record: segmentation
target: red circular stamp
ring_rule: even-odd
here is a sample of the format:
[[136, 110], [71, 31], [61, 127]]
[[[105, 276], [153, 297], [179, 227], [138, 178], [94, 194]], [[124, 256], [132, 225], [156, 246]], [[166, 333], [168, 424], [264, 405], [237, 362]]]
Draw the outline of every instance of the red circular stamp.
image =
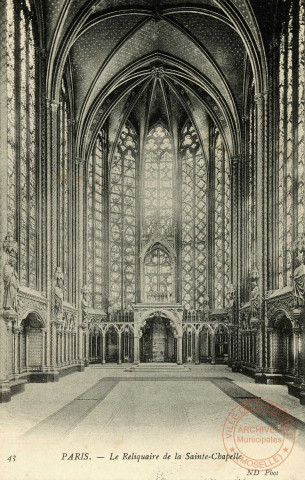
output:
[[271, 401], [258, 398], [253, 398], [244, 401], [231, 410], [226, 419], [223, 428], [223, 442], [228, 454], [233, 461], [240, 466], [248, 470], [258, 470], [262, 471], [275, 469], [288, 458], [293, 448], [295, 440], [295, 427], [291, 416], [279, 405]]

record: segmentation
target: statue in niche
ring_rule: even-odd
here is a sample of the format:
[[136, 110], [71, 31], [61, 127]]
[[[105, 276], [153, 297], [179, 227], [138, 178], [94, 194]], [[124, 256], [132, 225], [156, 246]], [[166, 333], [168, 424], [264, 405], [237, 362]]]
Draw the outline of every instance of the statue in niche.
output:
[[62, 271], [60, 267], [58, 267], [55, 272], [54, 291], [54, 309], [56, 316], [57, 317], [61, 319], [63, 311], [63, 294], [64, 280]]
[[3, 305], [3, 309], [7, 311], [17, 312], [18, 304], [18, 297], [19, 283], [17, 269], [17, 247], [16, 242], [12, 242], [8, 237], [4, 243], [4, 248], [8, 257], [4, 266], [3, 274], [4, 288]]
[[84, 318], [86, 315], [88, 310], [89, 304], [89, 297], [90, 299], [88, 287], [85, 285], [84, 284], [81, 290], [82, 297], [81, 301], [81, 305], [83, 316]]
[[295, 300], [295, 306], [300, 307], [305, 305], [305, 272], [304, 257], [303, 253], [299, 253], [295, 259], [295, 266], [292, 277], [293, 283], [293, 292]]
[[252, 272], [251, 273], [251, 288], [250, 303], [251, 317], [254, 318], [258, 318], [259, 316], [260, 298], [258, 282], [259, 278], [259, 274], [257, 268], [254, 268]]
[[107, 314], [108, 313], [109, 319], [111, 322], [114, 318], [115, 314], [115, 310], [112, 304], [111, 303], [110, 301], [108, 304]]
[[232, 310], [234, 305], [235, 299], [235, 289], [232, 283], [229, 285], [228, 294], [227, 309], [230, 310]]

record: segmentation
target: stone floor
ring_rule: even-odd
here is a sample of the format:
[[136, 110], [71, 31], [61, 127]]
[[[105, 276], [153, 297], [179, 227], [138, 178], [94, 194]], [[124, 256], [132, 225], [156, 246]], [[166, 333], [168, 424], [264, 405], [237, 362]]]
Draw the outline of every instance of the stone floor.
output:
[[[288, 395], [286, 386], [272, 386], [256, 385], [251, 378], [235, 373], [225, 366], [192, 366], [188, 367], [168, 366], [150, 367], [103, 366], [89, 366], [84, 373], [76, 373], [61, 379], [58, 383], [40, 384], [27, 384], [25, 393], [13, 397], [10, 403], [0, 405], [0, 435], [2, 450], [0, 461], [0, 478], [4, 480], [35, 479], [57, 480], [88, 479], [135, 480], [139, 479], [160, 480], [176, 479], [187, 480], [211, 478], [243, 479], [248, 472], [233, 462], [194, 460], [185, 459], [186, 453], [197, 454], [226, 453], [222, 436], [224, 423], [229, 412], [246, 399], [262, 398], [267, 402], [275, 402], [292, 416], [297, 432], [296, 443], [290, 456], [278, 469], [279, 475], [285, 480], [303, 478], [301, 460], [304, 456], [305, 436], [305, 407], [301, 406], [298, 400]], [[124, 452], [130, 454], [160, 454], [159, 460], [121, 460]], [[262, 415], [249, 415], [249, 426], [268, 426], [268, 420]], [[69, 454], [86, 452], [92, 461], [67, 460]], [[9, 455], [16, 455], [17, 461], [8, 461]], [[111, 453], [119, 456], [119, 460], [110, 460]], [[171, 454], [171, 459], [162, 459], [166, 453]], [[68, 456], [61, 460], [64, 451]], [[174, 457], [181, 454], [181, 460]]]

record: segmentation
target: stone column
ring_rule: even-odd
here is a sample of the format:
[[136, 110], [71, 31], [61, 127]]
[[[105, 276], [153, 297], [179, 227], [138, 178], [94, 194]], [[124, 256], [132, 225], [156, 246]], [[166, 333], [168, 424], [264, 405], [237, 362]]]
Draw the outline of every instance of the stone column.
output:
[[102, 363], [102, 359], [103, 343], [103, 336], [101, 332], [100, 333], [99, 337], [100, 353], [99, 358]]
[[75, 158], [76, 166], [76, 198], [77, 196], [76, 205], [77, 210], [76, 215], [76, 227], [77, 237], [76, 246], [77, 250], [76, 261], [77, 281], [76, 296], [76, 303], [78, 306], [78, 323], [79, 327], [78, 332], [78, 345], [79, 353], [78, 351], [79, 370], [84, 372], [85, 360], [83, 350], [83, 333], [82, 326], [86, 320], [85, 315], [83, 318], [82, 299], [82, 286], [85, 285], [83, 266], [84, 266], [84, 211], [84, 184], [86, 176], [84, 167], [85, 163], [84, 158], [78, 157]]
[[118, 360], [117, 361], [118, 364], [121, 364], [121, 332], [119, 329], [118, 333], [118, 337], [117, 348], [118, 348], [117, 357]]
[[61, 343], [60, 338], [61, 340], [60, 333], [57, 329], [56, 335], [57, 347], [57, 357], [56, 361], [57, 365], [59, 365], [61, 360]]
[[29, 333], [30, 329], [27, 327], [25, 330], [25, 336], [26, 334], [25, 341], [25, 366], [27, 370], [29, 367]]
[[215, 346], [215, 333], [212, 333], [211, 336], [211, 364], [214, 365], [216, 364]]
[[83, 351], [83, 327], [81, 326], [79, 326], [78, 344], [78, 358], [80, 362], [83, 362], [83, 356], [84, 358]]
[[58, 356], [58, 361], [59, 359], [59, 342], [57, 342], [57, 322], [53, 321], [51, 324], [51, 358], [52, 376], [50, 377], [52, 381], [58, 381], [59, 377], [59, 374], [57, 366], [57, 354]]
[[46, 250], [46, 288], [48, 301], [47, 312], [47, 317], [51, 323], [47, 331], [46, 347], [47, 351], [47, 366], [46, 370], [50, 371], [49, 378], [53, 381], [58, 381], [58, 372], [56, 356], [57, 352], [57, 325], [58, 320], [54, 311], [53, 296], [53, 289], [54, 273], [58, 265], [57, 262], [57, 180], [58, 182], [57, 170], [58, 154], [57, 156], [58, 110], [58, 104], [54, 99], [46, 98], [46, 136], [45, 140], [46, 144], [46, 177], [47, 181], [45, 194], [46, 210], [46, 237], [47, 241]]
[[74, 364], [75, 362], [75, 352], [76, 336], [75, 332], [72, 332], [72, 360]]
[[65, 362], [67, 363], [69, 360], [69, 335], [70, 335], [69, 331], [66, 330], [65, 335]]
[[300, 333], [299, 328], [293, 328], [293, 345], [294, 365], [294, 374], [297, 378], [299, 374], [298, 360], [299, 358], [299, 341]]
[[290, 354], [290, 340], [289, 335], [286, 335], [286, 369], [288, 374], [290, 367], [290, 358], [289, 360]]
[[46, 329], [44, 328], [41, 329], [42, 339], [42, 369], [45, 365], [45, 343]]
[[[268, 91], [259, 92], [255, 97], [257, 118], [257, 151], [256, 193], [257, 203], [256, 220], [257, 229], [256, 250], [256, 264], [259, 276], [258, 283], [260, 298], [259, 320], [262, 322], [260, 327], [263, 333], [258, 337], [259, 345], [259, 349], [263, 354], [265, 341], [264, 335], [266, 314], [266, 306], [263, 300], [265, 292], [267, 289], [267, 273], [268, 249], [267, 238], [268, 234], [267, 230], [268, 188], [268, 184], [267, 180], [268, 176], [268, 137], [267, 133], [268, 123]], [[266, 359], [263, 355], [261, 370], [266, 366]]]
[[229, 326], [228, 331], [228, 365], [230, 366], [232, 362], [232, 344], [231, 346], [232, 340], [232, 327]]
[[134, 337], [134, 364], [139, 364], [139, 336], [135, 334]]
[[[182, 340], [183, 336], [182, 335], [178, 335], [177, 340], [177, 364], [180, 365], [182, 364]], [[188, 355], [188, 352], [187, 353]]]
[[8, 402], [11, 398], [11, 392], [8, 380], [7, 369], [7, 332], [6, 323], [2, 316], [0, 316], [0, 403]]
[[199, 351], [199, 332], [196, 328], [195, 333], [195, 364], [198, 365], [199, 363], [199, 356], [200, 358]]
[[15, 377], [19, 374], [20, 370], [20, 365], [19, 361], [20, 357], [19, 355], [20, 341], [20, 328], [18, 327], [14, 327], [14, 373]]
[[65, 358], [65, 332], [63, 329], [61, 332], [61, 363], [64, 364]]
[[106, 363], [105, 360], [106, 341], [106, 333], [104, 330], [102, 333], [102, 364], [105, 364]]
[[[298, 356], [298, 376], [301, 381], [302, 385], [305, 391], [305, 325], [304, 318], [302, 318], [302, 319], [299, 323], [299, 334], [298, 339], [299, 337]], [[304, 315], [305, 317], [305, 313], [304, 311]]]
[[86, 349], [85, 365], [88, 366], [89, 364], [89, 332], [88, 328], [86, 328], [85, 333]]
[[268, 368], [271, 372], [273, 369], [273, 330], [272, 328], [268, 328], [267, 330], [267, 334], [269, 349], [269, 363]]

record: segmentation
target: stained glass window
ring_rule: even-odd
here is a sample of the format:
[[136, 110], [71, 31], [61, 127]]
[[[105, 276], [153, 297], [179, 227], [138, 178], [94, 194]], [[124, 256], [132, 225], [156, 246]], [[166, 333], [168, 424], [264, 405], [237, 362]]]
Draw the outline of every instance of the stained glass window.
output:
[[122, 309], [126, 308], [135, 301], [135, 239], [136, 235], [135, 226], [135, 197], [136, 193], [135, 174], [137, 151], [137, 137], [134, 129], [128, 121], [123, 128], [119, 139], [111, 166], [110, 187], [110, 303], [113, 309]]
[[[279, 252], [279, 288], [281, 288], [289, 283], [292, 261], [291, 255], [293, 235], [293, 217], [294, 213], [293, 200], [294, 166], [294, 160], [293, 147], [294, 139], [293, 116], [294, 81], [293, 74], [293, 26], [292, 3], [291, 6], [288, 24], [283, 31], [280, 40], [279, 86], [279, 142], [278, 165], [278, 230]], [[300, 186], [304, 180], [301, 178]], [[301, 164], [298, 168], [302, 168]]]
[[162, 247], [156, 245], [145, 257], [144, 267], [145, 289], [145, 300], [155, 302], [172, 302], [173, 288], [172, 267], [169, 255]]
[[8, 113], [7, 117], [8, 127], [8, 149], [7, 153], [8, 157], [8, 185], [7, 208], [7, 223], [8, 233], [12, 238], [16, 238], [16, 130], [16, 96], [15, 73], [15, 52], [16, 48], [15, 41], [15, 27], [14, 4], [14, 0], [7, 0], [7, 103]]
[[106, 239], [105, 210], [105, 181], [106, 143], [105, 134], [102, 129], [98, 136], [88, 163], [88, 177], [87, 200], [87, 286], [89, 290], [92, 308], [104, 308], [103, 300], [106, 295], [106, 286], [105, 281], [106, 273], [105, 269]]
[[254, 97], [254, 85], [251, 86], [249, 97], [249, 119], [248, 142], [248, 183], [247, 181], [248, 189], [248, 202], [247, 209], [248, 213], [246, 221], [247, 221], [248, 256], [248, 272], [251, 272], [256, 263], [255, 258], [256, 228], [256, 111]]
[[71, 218], [70, 214], [71, 182], [70, 174], [71, 170], [70, 159], [70, 147], [69, 117], [70, 113], [68, 94], [65, 82], [62, 80], [60, 103], [58, 115], [59, 123], [59, 164], [58, 187], [58, 219], [59, 223], [58, 228], [58, 235], [60, 247], [59, 250], [59, 261], [65, 278], [64, 287], [64, 299], [68, 301], [71, 299], [70, 293], [71, 281], [71, 263], [69, 260], [69, 254], [71, 251], [71, 243], [70, 226]]
[[188, 309], [198, 309], [202, 304], [203, 297], [207, 294], [207, 260], [206, 256], [207, 240], [207, 214], [206, 210], [207, 182], [206, 165], [203, 156], [198, 137], [192, 124], [189, 120], [182, 131], [180, 145], [180, 149], [182, 176], [182, 298], [184, 306]]
[[215, 150], [215, 201], [214, 232], [214, 305], [216, 309], [224, 308], [228, 299], [230, 279], [230, 259], [231, 237], [231, 199], [230, 176], [230, 169], [228, 160], [222, 140], [219, 133], [216, 133]]
[[149, 235], [156, 226], [163, 235], [170, 234], [172, 230], [173, 210], [173, 146], [171, 137], [168, 131], [159, 123], [147, 135], [145, 147], [144, 176], [144, 189], [145, 193], [144, 208], [144, 234]]
[[[11, 0], [7, 1], [7, 77], [8, 107], [8, 233], [18, 240], [19, 248], [19, 273], [21, 285], [37, 288], [37, 267], [38, 263], [37, 246], [37, 198], [38, 190], [37, 183], [36, 118], [37, 101], [36, 86], [36, 62], [34, 28], [34, 15], [29, 1], [23, 2], [18, 10]], [[19, 188], [19, 196], [15, 196], [17, 188]], [[16, 204], [19, 197], [20, 204]], [[16, 69], [19, 74], [15, 75]], [[19, 144], [19, 149], [15, 148]], [[18, 223], [18, 231], [16, 227]]]
[[279, 77], [279, 143], [278, 166], [278, 197], [279, 195], [278, 204], [278, 225], [279, 233], [278, 231], [279, 245], [279, 288], [282, 288], [284, 284], [284, 252], [285, 248], [284, 241], [284, 219], [285, 207], [284, 203], [285, 199], [284, 186], [285, 170], [284, 172], [285, 140], [285, 105], [284, 107], [285, 97], [286, 69], [285, 54], [286, 48], [284, 35], [282, 35], [280, 45], [280, 54]]
[[298, 147], [298, 235], [304, 234], [305, 210], [305, 187], [304, 183], [305, 167], [305, 91], [305, 9], [304, 2], [299, 2], [299, 28], [298, 51], [298, 61], [299, 65], [298, 72]]

